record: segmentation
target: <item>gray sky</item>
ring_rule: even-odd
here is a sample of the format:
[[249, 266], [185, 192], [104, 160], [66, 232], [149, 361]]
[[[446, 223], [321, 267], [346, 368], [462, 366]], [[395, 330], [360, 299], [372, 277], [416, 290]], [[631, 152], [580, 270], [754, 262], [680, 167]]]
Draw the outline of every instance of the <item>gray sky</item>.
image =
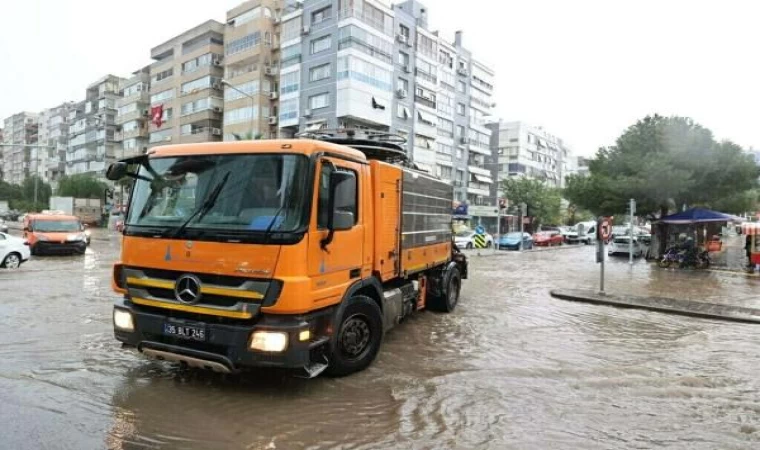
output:
[[[496, 69], [496, 114], [508, 120], [521, 120], [540, 126], [566, 140], [578, 154], [592, 155], [599, 146], [611, 144], [624, 129], [648, 113], [689, 116], [712, 130], [719, 139], [731, 139], [743, 146], [760, 148], [760, 66], [757, 21], [760, 5], [753, 1], [649, 0], [529, 0], [427, 0], [431, 27], [452, 38], [455, 29], [463, 29], [465, 45]], [[0, 119], [22, 110], [34, 111], [84, 97], [85, 86], [108, 73], [124, 76], [150, 62], [149, 49], [210, 18], [223, 21], [226, 10], [239, 4], [240, 0], [134, 0], [118, 3], [101, 0], [3, 0], [0, 15]]]

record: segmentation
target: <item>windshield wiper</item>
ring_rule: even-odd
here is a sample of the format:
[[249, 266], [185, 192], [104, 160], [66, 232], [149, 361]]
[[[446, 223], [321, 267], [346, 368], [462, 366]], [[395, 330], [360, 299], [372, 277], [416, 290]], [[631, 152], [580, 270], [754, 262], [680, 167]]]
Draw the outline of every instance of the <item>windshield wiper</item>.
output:
[[[197, 209], [178, 227], [171, 232], [171, 236], [175, 238], [180, 235], [195, 218], [198, 217], [198, 221], [202, 220], [205, 215], [209, 212], [214, 205], [230, 176], [231, 171], [228, 171], [220, 182], [215, 186], [201, 206]], [[172, 231], [170, 228], [166, 233], [167, 235]]]
[[265, 231], [265, 240], [264, 244], [268, 244], [270, 240], [271, 235], [270, 233], [277, 220], [284, 209], [286, 205], [282, 204], [275, 213], [272, 219], [268, 225]]

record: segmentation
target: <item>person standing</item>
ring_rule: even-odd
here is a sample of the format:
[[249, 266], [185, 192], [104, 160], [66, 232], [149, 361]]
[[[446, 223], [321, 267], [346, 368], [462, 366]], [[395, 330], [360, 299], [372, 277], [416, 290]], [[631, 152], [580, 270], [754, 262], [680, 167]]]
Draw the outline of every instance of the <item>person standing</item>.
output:
[[748, 234], [747, 233], [745, 240], [745, 251], [747, 259], [747, 266], [748, 270], [752, 271], [753, 267], [753, 265], [751, 261], [752, 245], [752, 236]]

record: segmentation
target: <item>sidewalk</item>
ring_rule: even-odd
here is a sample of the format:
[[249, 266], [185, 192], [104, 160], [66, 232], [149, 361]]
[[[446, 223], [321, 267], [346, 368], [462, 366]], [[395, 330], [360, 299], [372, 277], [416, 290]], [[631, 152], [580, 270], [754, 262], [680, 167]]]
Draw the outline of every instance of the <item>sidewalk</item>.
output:
[[614, 306], [621, 307], [643, 309], [672, 314], [715, 319], [739, 322], [760, 323], [760, 308], [701, 302], [690, 300], [659, 297], [646, 297], [627, 295], [601, 294], [597, 291], [576, 289], [558, 289], [550, 291], [553, 297], [564, 300]]

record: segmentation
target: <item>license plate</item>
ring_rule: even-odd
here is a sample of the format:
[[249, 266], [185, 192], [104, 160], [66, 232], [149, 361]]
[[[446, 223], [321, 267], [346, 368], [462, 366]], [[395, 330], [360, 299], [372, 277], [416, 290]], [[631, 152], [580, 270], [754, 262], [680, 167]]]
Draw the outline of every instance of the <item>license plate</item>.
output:
[[200, 341], [206, 341], [206, 329], [202, 326], [198, 326], [181, 324], [171, 323], [164, 323], [164, 334], [170, 336], [176, 337], [189, 340]]

